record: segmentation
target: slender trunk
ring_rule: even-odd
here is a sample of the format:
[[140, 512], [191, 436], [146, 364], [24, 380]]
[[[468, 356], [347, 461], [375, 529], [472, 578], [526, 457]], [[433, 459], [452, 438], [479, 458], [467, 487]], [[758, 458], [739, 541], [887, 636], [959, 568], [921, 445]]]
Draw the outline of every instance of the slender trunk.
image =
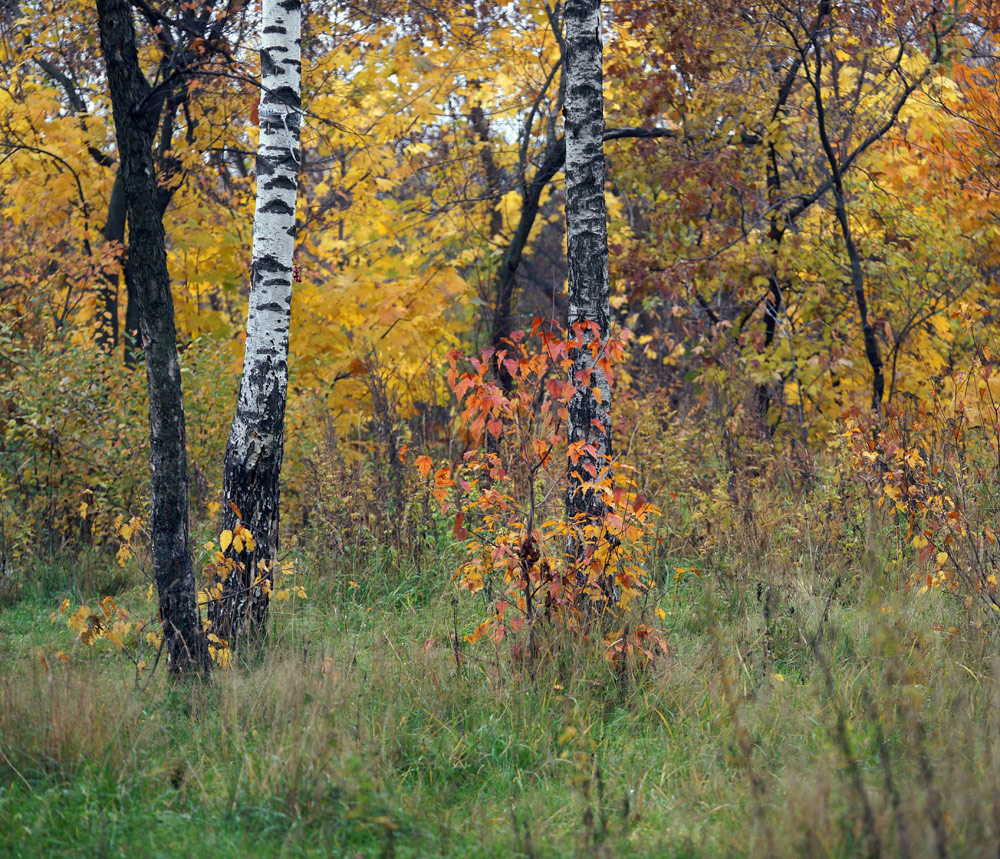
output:
[[495, 161], [490, 143], [490, 124], [480, 102], [475, 102], [470, 113], [470, 121], [475, 134], [483, 146], [481, 157], [486, 183], [487, 194], [491, 205], [489, 238], [491, 242], [502, 230], [502, 214], [499, 208], [501, 195], [502, 174]]
[[[96, 342], [107, 352], [114, 353], [117, 349], [119, 339], [118, 316], [118, 298], [119, 276], [117, 272], [102, 274], [103, 283], [98, 289], [98, 301], [100, 318]], [[126, 211], [125, 188], [121, 170], [117, 170], [108, 207], [107, 221], [101, 235], [107, 243], [113, 241], [120, 245], [124, 245], [126, 222]]]
[[301, 6], [298, 0], [264, 0], [262, 19], [260, 131], [257, 165], [257, 193], [245, 355], [237, 407], [226, 451], [224, 474], [224, 524], [231, 529], [240, 521], [255, 537], [254, 551], [229, 549], [239, 568], [224, 584], [222, 598], [211, 609], [214, 632], [234, 645], [248, 634], [262, 635], [266, 624], [271, 576], [278, 549], [280, 488], [279, 481], [283, 455], [288, 352], [298, 178], [301, 83], [300, 47]]
[[[780, 247], [785, 231], [780, 222], [780, 212], [773, 208], [768, 217], [768, 238], [770, 254], [770, 270], [768, 274], [768, 292], [765, 302], [765, 331], [764, 352], [771, 348], [776, 334], [779, 316], [782, 311], [783, 295], [778, 277]], [[769, 206], [774, 208], [781, 189], [780, 174], [778, 168], [775, 146], [772, 142], [769, 146], [766, 180], [767, 201]], [[773, 429], [767, 423], [767, 415], [774, 395], [772, 382], [766, 381], [759, 384], [756, 389], [756, 401], [759, 418], [766, 434], [773, 435]]]
[[[785, 219], [778, 205], [782, 187], [776, 147], [773, 140], [769, 143], [766, 170], [766, 198], [770, 211], [768, 217], [768, 237], [771, 253], [770, 270], [768, 276], [768, 293], [765, 300], [765, 353], [772, 345], [776, 334], [779, 316], [783, 311], [783, 294], [779, 278], [780, 245], [790, 221]], [[772, 123], [787, 116], [787, 103], [799, 78], [804, 57], [797, 57], [792, 61], [778, 90], [775, 105], [770, 117]], [[758, 414], [765, 431], [769, 435], [773, 434], [773, 429], [767, 425], [767, 414], [774, 396], [772, 383], [764, 382], [756, 387], [756, 401]], [[826, 1], [822, 0], [818, 14], [809, 31], [811, 40], [822, 26], [826, 15]]]
[[139, 67], [131, 5], [127, 0], [97, 0], [101, 47], [107, 69], [128, 217], [130, 250], [126, 267], [137, 294], [149, 393], [152, 500], [151, 536], [154, 573], [158, 592], [167, 663], [173, 673], [200, 672], [208, 668], [207, 647], [200, 620], [195, 581], [189, 547], [185, 425], [180, 372], [177, 357], [173, 309], [162, 220], [157, 201], [159, 192], [151, 150], [155, 129], [144, 106], [151, 90]]
[[[545, 156], [530, 182], [523, 182], [523, 191], [518, 223], [502, 260], [496, 276], [496, 297], [490, 336], [490, 342], [494, 349], [501, 349], [503, 340], [511, 335], [517, 271], [541, 206], [541, 198], [546, 187], [564, 167], [566, 159], [566, 142], [564, 138], [550, 137], [545, 150]], [[674, 136], [674, 131], [663, 129], [626, 128], [603, 131], [603, 140], [668, 138]], [[498, 362], [494, 362], [494, 371], [506, 393], [510, 393], [512, 382], [508, 373]]]
[[137, 366], [141, 357], [141, 345], [139, 319], [139, 304], [134, 281], [130, 273], [130, 269], [126, 265], [125, 273], [126, 299], [124, 361], [126, 367], [133, 368]]
[[[884, 391], [884, 367], [880, 349], [873, 325], [869, 319], [863, 272], [857, 246], [854, 240], [847, 213], [842, 168], [828, 133], [825, 108], [822, 92], [822, 51], [818, 40], [814, 35], [813, 42], [815, 57], [815, 74], [809, 79], [812, 85], [817, 113], [817, 126], [822, 148], [830, 166], [835, 213], [848, 254], [851, 276], [851, 284], [861, 323], [866, 356], [872, 372], [872, 391], [871, 408], [876, 416], [881, 416]], [[825, 4], [821, 8], [829, 11]]]
[[[496, 294], [494, 312], [489, 340], [496, 351], [504, 347], [502, 342], [512, 334], [513, 305], [517, 271], [540, 208], [541, 196], [546, 186], [563, 166], [565, 158], [565, 148], [560, 141], [551, 147], [547, 156], [527, 188], [523, 198], [518, 222], [513, 236], [505, 252], [496, 276]], [[505, 393], [509, 394], [512, 389], [512, 378], [499, 362], [494, 361], [495, 372]]]
[[[578, 387], [569, 405], [568, 439], [577, 461], [570, 459], [566, 499], [567, 515], [576, 525], [578, 536], [571, 550], [579, 559], [595, 541], [596, 528], [607, 510], [600, 494], [584, 486], [607, 477], [612, 452], [610, 379], [601, 367], [601, 348], [609, 336], [610, 298], [606, 203], [604, 188], [602, 50], [600, 35], [600, 0], [568, 0], [565, 9], [565, 66], [566, 216], [570, 326], [583, 326], [583, 347], [574, 351], [570, 380]], [[613, 580], [600, 583], [605, 596], [614, 601]], [[580, 445], [592, 446], [593, 454], [580, 450]]]

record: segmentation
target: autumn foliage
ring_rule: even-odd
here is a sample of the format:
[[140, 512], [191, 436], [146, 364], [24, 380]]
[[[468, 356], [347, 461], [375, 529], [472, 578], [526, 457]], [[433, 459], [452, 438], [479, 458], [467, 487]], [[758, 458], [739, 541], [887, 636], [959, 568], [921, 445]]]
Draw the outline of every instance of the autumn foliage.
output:
[[[529, 334], [517, 330], [496, 354], [490, 349], [467, 361], [469, 369], [461, 372], [458, 355], [452, 354], [447, 377], [462, 409], [460, 420], [472, 446], [462, 457], [460, 487], [466, 499], [456, 518], [456, 535], [464, 541], [467, 558], [456, 577], [469, 592], [486, 595], [490, 615], [467, 639], [474, 644], [487, 631], [497, 643], [507, 635], [527, 630], [528, 652], [537, 657], [535, 626], [543, 621], [575, 626], [601, 618], [603, 629], [621, 628], [621, 613], [650, 585], [642, 564], [648, 551], [646, 521], [658, 512], [638, 491], [627, 465], [612, 460], [599, 469], [588, 462], [589, 481], [579, 487], [567, 488], [567, 467], [594, 453], [583, 442], [567, 443], [568, 406], [580, 384], [588, 384], [590, 379], [569, 379], [575, 349], [588, 348], [607, 377], [614, 379], [615, 367], [625, 355], [627, 335], [606, 342], [587, 336], [586, 326], [578, 325], [570, 333], [536, 318]], [[572, 490], [601, 496], [607, 513], [601, 522], [565, 518], [563, 497]], [[501, 364], [508, 375], [510, 392], [506, 394], [491, 368]], [[587, 547], [581, 556], [569, 550], [576, 541]], [[609, 634], [609, 657], [617, 654], [610, 646], [620, 635]]]
[[[682, 532], [693, 554], [712, 551], [709, 522], [738, 522], [750, 491], [777, 462], [802, 486], [848, 463], [882, 516], [900, 520], [923, 567], [910, 583], [995, 603], [990, 500], [994, 354], [984, 333], [997, 319], [995, 173], [1000, 103], [989, 10], [901, 0], [868, 7], [764, 3], [749, 9], [721, 2], [619, 3], [604, 14], [607, 194], [612, 280], [610, 338], [549, 320], [566, 319], [561, 24], [541, 5], [358, 4], [342, 14], [313, 3], [303, 39], [304, 114], [281, 525], [290, 547], [362, 545], [418, 554], [443, 539], [462, 547], [455, 582], [479, 601], [481, 620], [467, 637], [535, 636], [539, 624], [598, 625], [610, 648], [621, 632], [655, 627], [646, 599], [661, 535]], [[145, 394], [138, 376], [134, 297], [123, 272], [128, 242], [110, 237], [117, 159], [91, 4], [65, 0], [51, 7], [31, 3], [4, 23], [0, 245], [0, 551], [10, 572], [39, 552], [145, 553], [142, 534], [123, 536], [121, 522], [147, 520]], [[255, 538], [220, 523], [221, 459], [243, 352], [253, 184], [257, 60], [247, 46], [257, 15], [253, 4], [232, 4], [163, 126], [156, 151], [188, 425], [191, 501], [197, 541], [214, 543], [204, 563], [202, 604]], [[567, 411], [575, 391], [599, 387], [570, 375], [573, 352], [584, 348], [614, 381], [614, 460], [602, 463], [591, 445], [566, 442]], [[149, 13], [136, 17], [144, 68], [155, 69], [168, 48]], [[600, 521], [565, 519], [567, 492], [602, 499]], [[874, 351], [884, 372], [884, 389], [872, 411]], [[6, 571], [12, 595], [30, 583]]]

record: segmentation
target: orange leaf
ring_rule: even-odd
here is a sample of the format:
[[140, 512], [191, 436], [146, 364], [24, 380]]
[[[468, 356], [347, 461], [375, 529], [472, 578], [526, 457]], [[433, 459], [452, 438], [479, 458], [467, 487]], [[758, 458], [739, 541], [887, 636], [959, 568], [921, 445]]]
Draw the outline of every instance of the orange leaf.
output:
[[438, 487], [449, 487], [455, 485], [455, 481], [451, 478], [449, 466], [444, 465], [435, 473], [435, 485]]
[[426, 480], [429, 474], [433, 464], [432, 460], [429, 456], [423, 455], [416, 458], [416, 464], [422, 478]]

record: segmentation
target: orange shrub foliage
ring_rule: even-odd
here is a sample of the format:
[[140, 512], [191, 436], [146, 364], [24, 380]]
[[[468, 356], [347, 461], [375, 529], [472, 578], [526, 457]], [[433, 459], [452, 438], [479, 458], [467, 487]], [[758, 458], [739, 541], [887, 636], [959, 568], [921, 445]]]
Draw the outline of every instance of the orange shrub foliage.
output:
[[[577, 386], [568, 379], [572, 350], [583, 347], [585, 330], [579, 325], [569, 333], [536, 318], [529, 336], [517, 331], [496, 354], [491, 348], [464, 362], [456, 352], [451, 355], [448, 379], [463, 408], [460, 420], [472, 447], [463, 457], [458, 484], [462, 497], [454, 532], [465, 544], [466, 558], [456, 577], [463, 587], [486, 596], [490, 615], [467, 639], [473, 643], [488, 633], [494, 641], [526, 630], [531, 654], [535, 649], [534, 626], [557, 618], [575, 626], [598, 613], [613, 627], [631, 602], [649, 586], [643, 561], [648, 551], [647, 521], [659, 511], [636, 492], [630, 468], [613, 460], [580, 489], [600, 495], [608, 512], [601, 521], [566, 521], [564, 503], [568, 461], [581, 457], [580, 445], [566, 444], [567, 407]], [[610, 659], [633, 653], [637, 644], [651, 657], [650, 642], [663, 642], [644, 625], [625, 641], [619, 631], [608, 637]], [[626, 332], [622, 337], [593, 344], [599, 361], [610, 378], [625, 352]], [[494, 379], [493, 367], [501, 364], [514, 382], [508, 395]], [[582, 557], [569, 557], [568, 547], [576, 542], [586, 547]]]

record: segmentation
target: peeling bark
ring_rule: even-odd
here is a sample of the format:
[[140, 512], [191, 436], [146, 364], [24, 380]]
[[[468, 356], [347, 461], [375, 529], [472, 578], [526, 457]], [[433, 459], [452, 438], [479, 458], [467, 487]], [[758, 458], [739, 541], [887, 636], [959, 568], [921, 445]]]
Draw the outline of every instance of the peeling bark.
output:
[[177, 357], [173, 307], [152, 146], [156, 128], [148, 112], [141, 109], [151, 90], [139, 67], [131, 5], [127, 0], [97, 0], [101, 47], [107, 68], [129, 227], [128, 279], [133, 282], [138, 302], [149, 397], [152, 500], [151, 534], [153, 563], [168, 667], [174, 674], [207, 671], [208, 655], [197, 603], [197, 594], [189, 547], [186, 446], [181, 380]]
[[240, 521], [254, 534], [255, 551], [236, 554], [240, 570], [224, 583], [222, 599], [210, 611], [214, 632], [233, 646], [247, 636], [263, 634], [268, 612], [268, 588], [279, 545], [280, 472], [283, 458], [287, 368], [298, 181], [301, 84], [300, 42], [301, 26], [301, 0], [264, 0], [262, 12], [260, 130], [257, 164], [257, 193], [253, 237], [253, 257], [244, 362], [237, 407], [226, 450], [224, 474], [224, 525], [231, 529]]
[[[604, 130], [602, 50], [600, 35], [600, 0], [568, 0], [565, 9], [565, 54], [566, 94], [565, 98], [566, 212], [570, 326], [582, 323], [587, 327], [583, 347], [575, 351], [570, 377], [577, 389], [569, 405], [568, 442], [591, 444], [597, 453], [581, 455], [575, 463], [570, 460], [566, 498], [567, 516], [581, 529], [599, 522], [607, 511], [601, 496], [583, 485], [605, 477], [612, 454], [610, 381], [596, 360], [591, 346], [598, 337], [602, 344], [609, 338], [610, 296], [603, 148]], [[580, 558], [589, 541], [584, 536], [578, 537], [570, 551]], [[613, 597], [613, 581], [603, 584], [609, 598]]]

